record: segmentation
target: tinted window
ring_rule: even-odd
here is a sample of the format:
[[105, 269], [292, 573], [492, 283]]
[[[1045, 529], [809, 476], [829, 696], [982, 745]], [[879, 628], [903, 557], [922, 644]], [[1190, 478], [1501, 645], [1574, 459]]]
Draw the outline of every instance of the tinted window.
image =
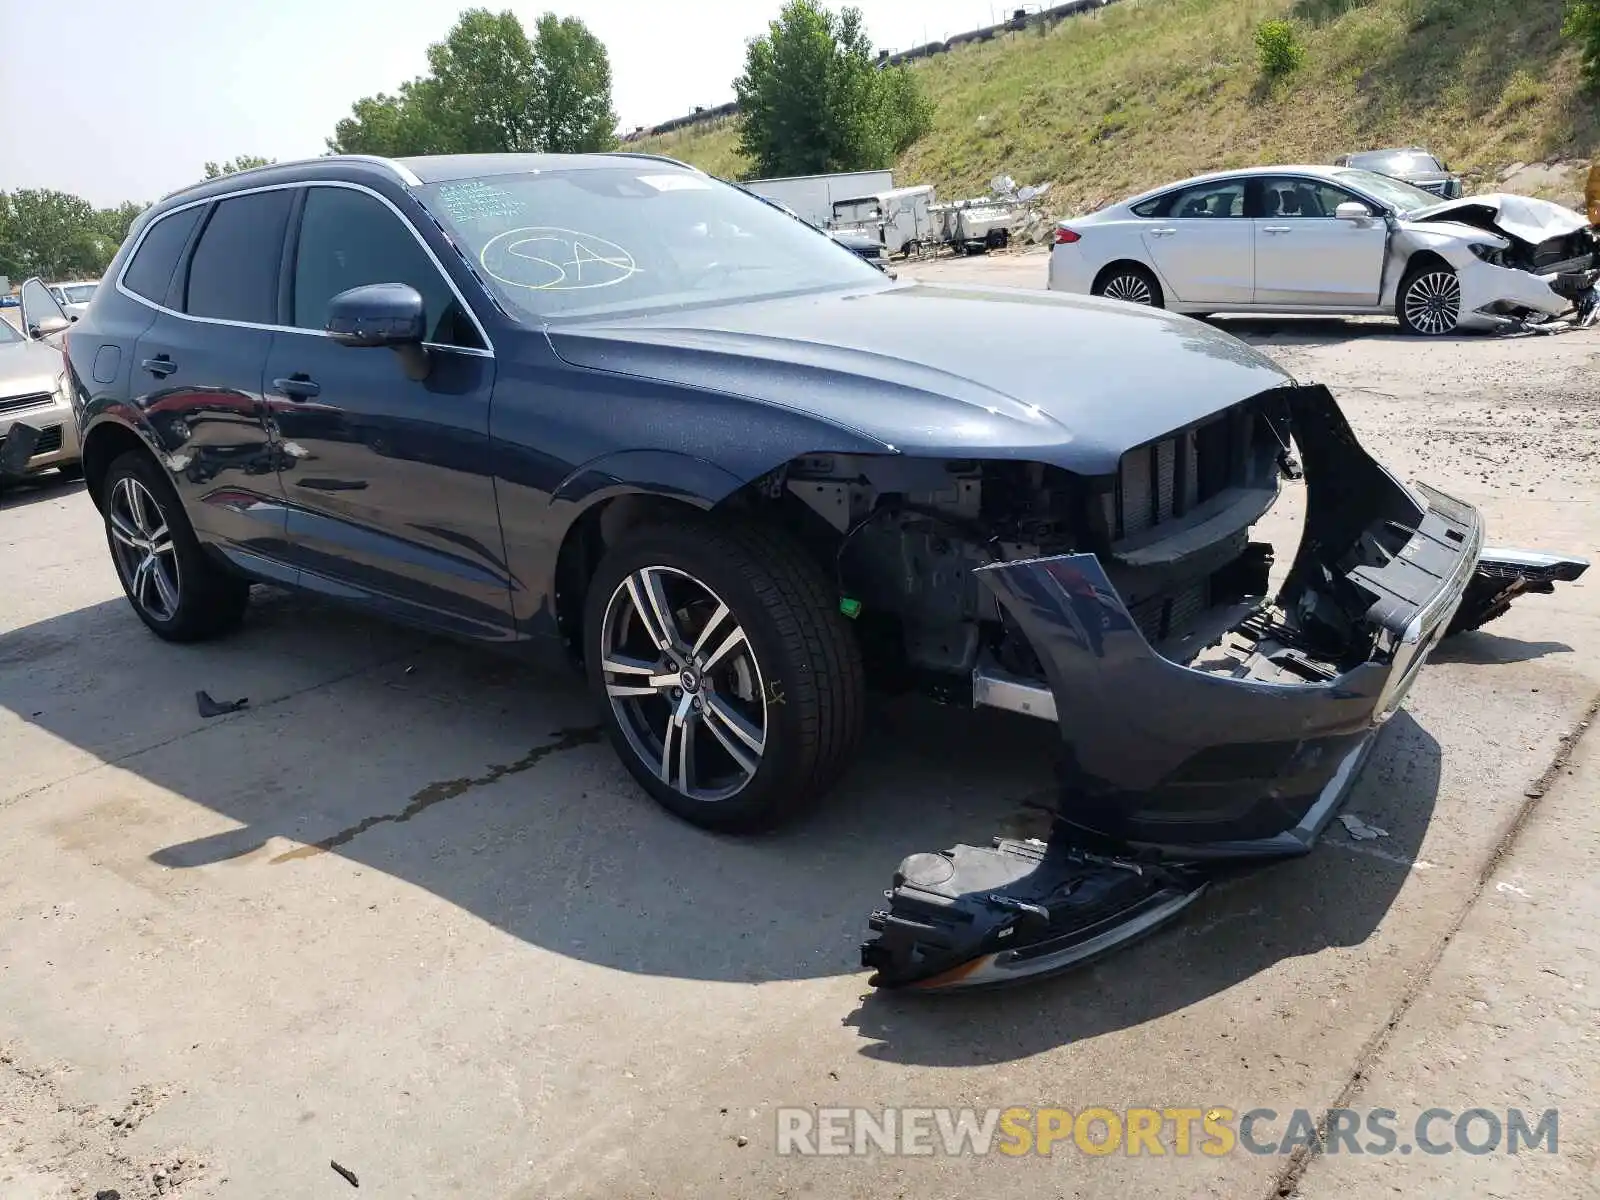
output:
[[1341, 204], [1359, 200], [1356, 196], [1338, 187], [1310, 179], [1282, 178], [1268, 178], [1262, 182], [1262, 217], [1272, 219], [1318, 218], [1334, 218], [1337, 207]]
[[191, 233], [205, 210], [204, 204], [157, 219], [148, 229], [123, 277], [124, 286], [135, 293], [157, 303], [164, 303], [174, 270]]
[[430, 331], [426, 340], [439, 344], [482, 348], [482, 341], [443, 276], [405, 223], [377, 198], [347, 188], [313, 187], [307, 193], [297, 247], [292, 322], [300, 328], [323, 329], [330, 298], [350, 288], [377, 283], [405, 283], [415, 288], [423, 298]]
[[283, 237], [292, 198], [291, 190], [281, 189], [223, 199], [216, 207], [203, 230], [190, 262], [185, 311], [193, 315], [262, 324], [277, 324], [276, 298]]
[[642, 162], [625, 166], [583, 167], [439, 182], [418, 189], [425, 203], [506, 308], [530, 322], [570, 316], [729, 302], [822, 290], [886, 286], [884, 274], [841, 246], [739, 188], [667, 163]]
[[1174, 195], [1166, 214], [1169, 218], [1184, 219], [1242, 217], [1244, 212], [1245, 181], [1241, 180], [1213, 182], [1192, 187]]

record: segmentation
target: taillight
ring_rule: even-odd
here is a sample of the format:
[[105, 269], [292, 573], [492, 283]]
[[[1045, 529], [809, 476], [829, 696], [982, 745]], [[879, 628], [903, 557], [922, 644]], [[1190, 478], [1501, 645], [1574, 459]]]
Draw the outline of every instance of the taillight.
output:
[[1069, 228], [1063, 227], [1057, 227], [1055, 231], [1054, 244], [1059, 245], [1067, 245], [1076, 243], [1081, 240], [1081, 235]]

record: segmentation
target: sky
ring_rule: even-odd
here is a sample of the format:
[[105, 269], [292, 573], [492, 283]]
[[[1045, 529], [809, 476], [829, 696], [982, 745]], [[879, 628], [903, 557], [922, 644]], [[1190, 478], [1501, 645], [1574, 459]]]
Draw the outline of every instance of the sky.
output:
[[[321, 154], [334, 127], [359, 97], [388, 90], [424, 71], [426, 45], [442, 39], [465, 3], [430, 0], [255, 0], [238, 6], [209, 0], [69, 0], [63, 3], [0, 0], [0, 189], [49, 188], [75, 193], [104, 208], [126, 200], [151, 201], [202, 176], [204, 163], [249, 154], [284, 160]], [[613, 103], [625, 131], [733, 100], [732, 81], [742, 70], [746, 41], [764, 32], [782, 0], [568, 0], [479, 0], [495, 12], [510, 7], [530, 32], [544, 10], [581, 18], [607, 46], [613, 73]], [[857, 0], [875, 48], [903, 49], [1001, 20], [1021, 0]]]

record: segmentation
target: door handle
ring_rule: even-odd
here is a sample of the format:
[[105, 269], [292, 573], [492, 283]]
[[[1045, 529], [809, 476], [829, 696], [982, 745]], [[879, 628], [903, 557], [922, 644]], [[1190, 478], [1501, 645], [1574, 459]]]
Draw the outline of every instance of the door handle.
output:
[[303, 373], [297, 373], [291, 376], [273, 379], [273, 385], [276, 390], [297, 403], [320, 394], [320, 386]]
[[159, 378], [163, 378], [177, 370], [177, 365], [168, 354], [160, 354], [154, 357], [144, 359], [141, 365], [145, 370]]
[[1179, 231], [1175, 228], [1171, 227], [1157, 227], [1150, 230], [1151, 236], [1162, 237], [1173, 236]]
[[1286, 226], [1265, 226], [1262, 231], [1269, 234], [1286, 234], [1292, 232], [1292, 227]]

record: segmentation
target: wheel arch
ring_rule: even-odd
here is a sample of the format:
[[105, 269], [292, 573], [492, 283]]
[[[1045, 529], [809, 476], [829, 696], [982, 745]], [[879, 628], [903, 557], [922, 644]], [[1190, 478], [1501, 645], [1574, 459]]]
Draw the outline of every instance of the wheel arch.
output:
[[1111, 276], [1120, 270], [1134, 269], [1149, 278], [1156, 290], [1157, 307], [1164, 307], [1166, 299], [1166, 287], [1161, 275], [1152, 264], [1133, 258], [1124, 256], [1115, 259], [1105, 265], [1097, 272], [1091, 285], [1091, 292], [1097, 294]]
[[[771, 485], [793, 458], [746, 482], [709, 462], [666, 452], [627, 451], [575, 470], [556, 490], [551, 502], [576, 505], [556, 556], [550, 590], [557, 633], [572, 663], [582, 665], [582, 625], [589, 585], [607, 549], [640, 526], [676, 519], [686, 521], [737, 517], [771, 521], [789, 531], [826, 569], [833, 569], [827, 553], [840, 537], [817, 513], [791, 493]], [[634, 478], [623, 483], [617, 474], [624, 466], [633, 468]], [[609, 480], [607, 486], [584, 488], [580, 480], [598, 481]], [[637, 469], [648, 465], [656, 468], [641, 478]]]
[[105, 416], [88, 427], [83, 434], [80, 454], [86, 487], [96, 508], [103, 511], [103, 486], [106, 475], [112, 463], [123, 454], [130, 451], [142, 452], [159, 466], [161, 460], [148, 435], [127, 422], [112, 416]]

